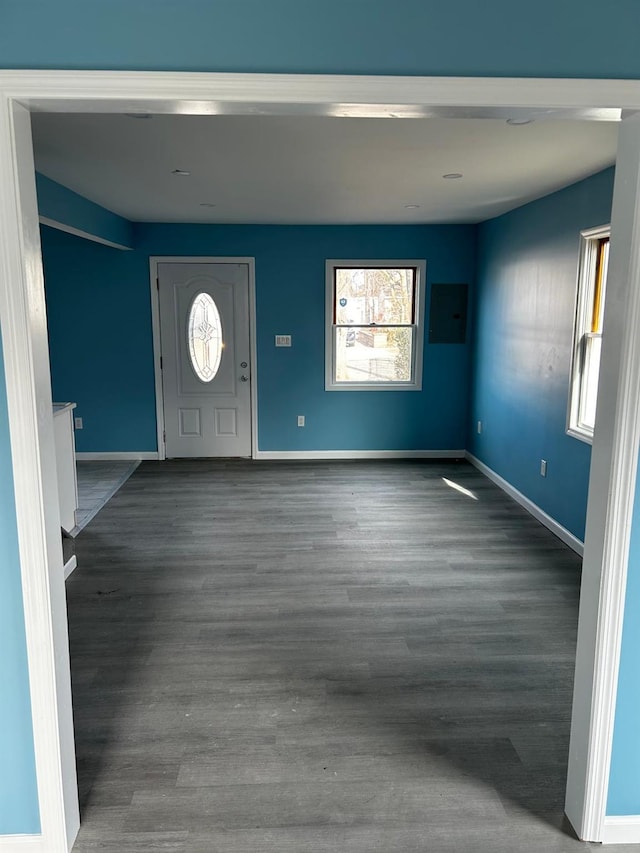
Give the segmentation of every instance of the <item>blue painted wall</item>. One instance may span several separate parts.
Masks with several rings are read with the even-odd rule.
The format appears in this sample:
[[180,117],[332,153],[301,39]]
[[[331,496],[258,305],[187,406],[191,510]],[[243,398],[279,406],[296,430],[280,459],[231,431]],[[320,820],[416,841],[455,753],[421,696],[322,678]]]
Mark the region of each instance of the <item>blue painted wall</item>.
[[76,415],[84,419],[84,429],[76,432],[77,451],[156,450],[156,436],[154,381],[148,274],[148,261],[132,252],[107,247],[42,225],[41,233],[47,303],[53,399],[59,401],[73,400],[79,404]]
[[606,15],[595,0],[539,0],[528,4],[509,0],[401,0],[220,0],[5,0],[0,38],[0,61],[3,67],[248,71],[503,76],[640,77],[640,54],[637,48],[637,35],[640,30],[640,4],[635,0],[617,0]]
[[[580,231],[586,228],[609,223],[614,173],[612,168],[479,226],[473,390],[468,447],[470,451],[580,539],[584,537],[591,446],[565,433]],[[547,478],[540,477],[540,459],[548,460]],[[484,423],[481,436],[475,431],[478,419]]]
[[36,183],[39,214],[61,225],[65,225],[85,232],[90,239],[92,237],[116,243],[126,248],[131,248],[133,244],[133,228],[132,223],[41,174],[36,173]]
[[640,473],[639,469],[635,497],[629,560],[621,654],[608,799],[606,812],[608,816],[640,815],[640,621],[637,615],[640,611]]
[[[197,255],[250,256],[256,258],[259,449],[264,450],[385,449],[463,449],[467,419],[469,347],[464,345],[425,345],[423,392],[328,392],[324,391],[325,307],[325,262],[327,258],[427,258],[427,282],[473,282],[475,262],[475,228],[470,226],[250,226],[136,225],[136,250],[120,253],[47,228],[42,228],[54,398],[76,400],[85,428],[76,434],[78,451],[156,450],[155,409],[149,294],[149,255]],[[289,332],[293,337],[292,349],[275,349],[274,335]],[[306,428],[297,428],[297,414],[306,414]]]
[[9,430],[2,350],[0,342],[0,651],[0,834],[36,833],[40,831],[27,662],[21,583],[14,502],[13,475],[9,439]]

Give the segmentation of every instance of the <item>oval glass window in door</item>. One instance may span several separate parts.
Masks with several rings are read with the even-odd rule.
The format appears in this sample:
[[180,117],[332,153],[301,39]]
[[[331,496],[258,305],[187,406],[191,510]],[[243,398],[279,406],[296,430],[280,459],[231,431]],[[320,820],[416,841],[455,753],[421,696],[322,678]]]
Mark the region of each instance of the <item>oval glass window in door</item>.
[[217,306],[211,296],[205,292],[200,292],[194,299],[189,313],[187,331],[189,351],[192,367],[198,378],[205,383],[212,381],[219,369],[223,349],[221,319]]

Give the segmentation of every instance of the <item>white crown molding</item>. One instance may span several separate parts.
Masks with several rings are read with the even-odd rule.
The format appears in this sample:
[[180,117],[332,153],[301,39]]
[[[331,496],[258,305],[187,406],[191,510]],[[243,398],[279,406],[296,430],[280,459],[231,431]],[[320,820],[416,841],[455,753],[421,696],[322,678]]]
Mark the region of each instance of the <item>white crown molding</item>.
[[584,547],[583,542],[564,527],[521,492],[476,457],[467,451],[465,457],[469,462],[519,504],[528,512],[575,552],[582,556]]

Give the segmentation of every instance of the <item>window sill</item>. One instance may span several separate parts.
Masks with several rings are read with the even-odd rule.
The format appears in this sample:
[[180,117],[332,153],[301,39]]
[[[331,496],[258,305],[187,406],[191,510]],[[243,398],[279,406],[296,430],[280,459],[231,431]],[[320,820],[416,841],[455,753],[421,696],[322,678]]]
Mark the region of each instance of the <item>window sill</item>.
[[326,391],[422,391],[422,384],[410,383],[381,383],[377,384],[373,383],[328,383],[324,386]]
[[593,440],[593,433],[581,430],[575,427],[568,427],[566,430],[566,434],[579,440],[592,446]]

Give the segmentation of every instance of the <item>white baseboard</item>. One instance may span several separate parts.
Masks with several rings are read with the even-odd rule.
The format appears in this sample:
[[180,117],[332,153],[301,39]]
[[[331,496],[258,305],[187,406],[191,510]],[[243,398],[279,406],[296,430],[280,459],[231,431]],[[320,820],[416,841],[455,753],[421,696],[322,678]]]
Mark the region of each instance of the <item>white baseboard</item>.
[[626,815],[624,816],[613,816],[605,817],[603,831],[602,844],[640,844],[640,815]]
[[46,848],[45,841],[42,835],[5,835],[0,837],[0,849],[1,853],[40,853],[46,853]]
[[157,451],[152,452],[142,451],[123,452],[118,451],[114,452],[76,452],[76,461],[122,461],[145,460],[158,460],[159,456]]
[[65,581],[70,575],[77,567],[77,560],[76,555],[72,555],[69,559],[65,564],[63,568],[64,577]]
[[464,457],[476,468],[499,487],[573,550],[581,556],[583,555],[584,543],[580,540],[527,497],[489,467],[467,451]]
[[254,458],[260,460],[347,460],[370,459],[454,459],[465,458],[465,450],[456,450],[333,450],[311,451],[257,451]]

